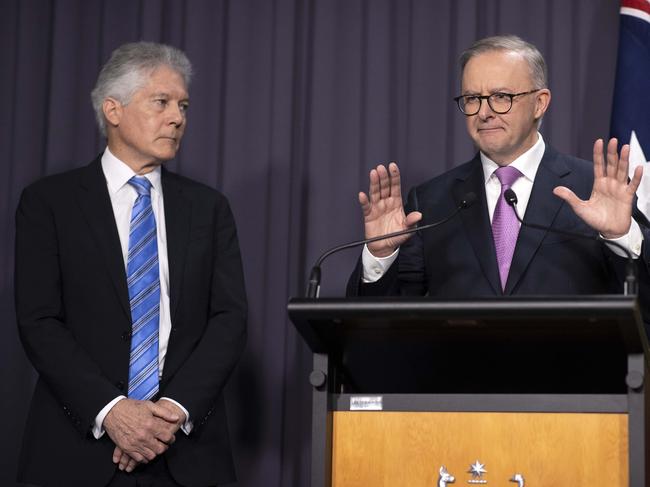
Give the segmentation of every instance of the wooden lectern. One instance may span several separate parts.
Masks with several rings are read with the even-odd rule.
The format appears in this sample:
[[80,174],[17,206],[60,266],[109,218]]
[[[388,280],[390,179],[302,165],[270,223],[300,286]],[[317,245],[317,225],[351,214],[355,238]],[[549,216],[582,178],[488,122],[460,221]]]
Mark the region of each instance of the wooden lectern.
[[445,486],[471,485],[555,487],[565,486],[604,487],[650,486],[650,473],[646,467],[649,449],[645,379],[647,342],[635,297],[603,296],[497,298],[468,301],[438,301],[428,298],[374,299],[292,299],[288,306],[290,318],[314,354],[314,367],[309,379],[313,386],[312,487]]

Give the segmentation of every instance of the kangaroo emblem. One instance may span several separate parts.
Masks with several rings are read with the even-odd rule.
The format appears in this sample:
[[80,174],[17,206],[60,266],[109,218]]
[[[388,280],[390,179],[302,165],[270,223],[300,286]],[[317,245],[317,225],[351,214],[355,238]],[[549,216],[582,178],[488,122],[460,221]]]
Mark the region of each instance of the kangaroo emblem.
[[518,487],[524,487],[524,479],[522,475],[518,473],[515,473],[513,477],[510,480],[510,482],[513,482],[518,484]]
[[448,483],[454,483],[455,481],[455,477],[448,472],[445,467],[446,466],[441,466],[439,472],[438,487],[446,487]]

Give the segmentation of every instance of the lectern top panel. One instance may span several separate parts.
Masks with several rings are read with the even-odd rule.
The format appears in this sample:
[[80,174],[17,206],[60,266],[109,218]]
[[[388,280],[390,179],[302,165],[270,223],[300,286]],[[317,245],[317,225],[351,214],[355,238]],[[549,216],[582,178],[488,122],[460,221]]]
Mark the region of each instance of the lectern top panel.
[[644,349],[643,343],[645,339],[638,304],[633,297],[614,295],[594,296],[536,296],[444,301],[426,298],[291,299],[288,306],[289,316],[313,352],[324,352],[340,343],[346,336],[364,334],[376,337],[378,333],[403,335],[407,330],[414,334],[414,339],[420,339],[424,335],[435,335],[437,340],[462,340],[470,343],[476,339],[482,342],[490,337],[497,340],[502,337],[517,341],[558,339],[564,341],[579,340],[584,346],[590,343],[617,342],[628,352],[641,353]]
[[424,298],[293,299],[287,307],[292,321],[314,353],[328,354],[336,372],[336,387],[350,391],[377,392],[429,392],[450,393],[477,392],[562,393],[573,391],[587,393],[624,392],[628,354],[640,354],[647,348],[637,302],[634,298],[622,296],[536,296],[447,301]]

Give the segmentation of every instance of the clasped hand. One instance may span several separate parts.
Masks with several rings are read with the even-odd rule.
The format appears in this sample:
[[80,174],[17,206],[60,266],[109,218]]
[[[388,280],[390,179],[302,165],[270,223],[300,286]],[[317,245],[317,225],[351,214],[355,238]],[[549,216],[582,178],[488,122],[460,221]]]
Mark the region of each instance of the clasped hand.
[[175,440],[175,433],[185,421],[185,415],[176,405],[163,399],[157,402],[122,399],[116,403],[106,416],[103,425],[105,430],[116,446],[113,455],[113,462],[117,464],[119,469],[130,472],[140,463],[147,463],[166,451]]

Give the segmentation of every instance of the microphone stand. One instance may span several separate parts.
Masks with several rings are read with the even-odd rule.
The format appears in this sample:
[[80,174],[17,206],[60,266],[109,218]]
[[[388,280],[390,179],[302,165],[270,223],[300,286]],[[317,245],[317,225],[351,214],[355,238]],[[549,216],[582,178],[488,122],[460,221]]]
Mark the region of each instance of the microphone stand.
[[320,290],[321,274],[321,263],[328,257],[333,254],[343,250],[374,242],[413,233],[438,226],[447,222],[457,215],[460,211],[470,207],[476,200],[476,194],[472,192],[466,194],[454,212],[440,221],[421,226],[416,226],[412,228],[386,234],[371,238],[354,241],[334,247],[321,254],[312,268],[307,285],[306,294],[306,298],[317,298]]

